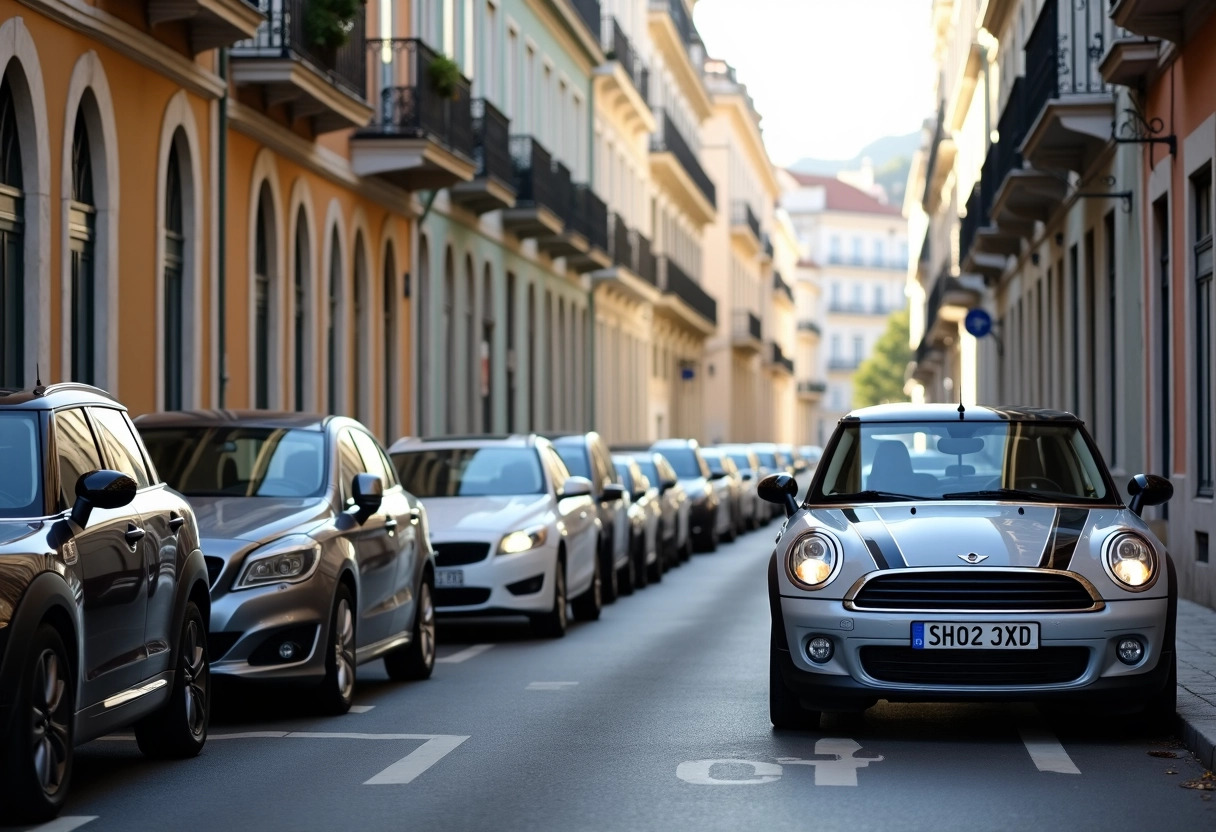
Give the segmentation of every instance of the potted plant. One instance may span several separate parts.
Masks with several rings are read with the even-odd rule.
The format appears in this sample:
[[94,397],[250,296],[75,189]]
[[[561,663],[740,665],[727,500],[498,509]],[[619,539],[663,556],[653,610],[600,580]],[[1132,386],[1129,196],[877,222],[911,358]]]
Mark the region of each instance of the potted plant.
[[331,56],[349,41],[362,0],[308,0],[305,4],[304,31],[309,45]]
[[460,82],[462,78],[459,66],[451,59],[443,55],[437,55],[431,61],[427,69],[428,77],[431,87],[440,97],[452,99],[456,98]]

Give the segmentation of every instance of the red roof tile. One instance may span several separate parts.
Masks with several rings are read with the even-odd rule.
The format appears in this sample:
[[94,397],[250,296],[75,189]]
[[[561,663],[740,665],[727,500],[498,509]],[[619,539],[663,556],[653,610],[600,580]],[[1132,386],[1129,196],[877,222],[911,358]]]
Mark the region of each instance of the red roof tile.
[[803,187],[824,187],[826,192],[826,209],[830,211],[877,214],[896,216],[903,214],[897,206],[883,203],[869,194],[834,177],[821,175],[802,173],[791,170],[787,172]]

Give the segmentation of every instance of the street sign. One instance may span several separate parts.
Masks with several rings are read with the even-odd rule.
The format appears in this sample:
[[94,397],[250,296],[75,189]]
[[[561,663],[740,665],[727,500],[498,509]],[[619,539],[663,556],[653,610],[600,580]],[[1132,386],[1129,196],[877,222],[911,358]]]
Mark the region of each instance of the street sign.
[[686,366],[681,368],[680,372],[682,380],[687,381],[693,380],[695,377],[695,373],[694,368]]
[[974,308],[969,311],[964,320],[964,325],[967,332],[973,336],[978,338],[986,336],[991,332],[993,323],[990,314],[985,310],[981,308]]

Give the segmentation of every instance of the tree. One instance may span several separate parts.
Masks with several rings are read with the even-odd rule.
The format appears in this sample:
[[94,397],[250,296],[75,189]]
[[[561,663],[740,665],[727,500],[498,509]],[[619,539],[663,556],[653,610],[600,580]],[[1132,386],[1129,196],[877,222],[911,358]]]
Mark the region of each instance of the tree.
[[904,391],[905,375],[908,363],[913,360],[914,354],[909,345],[909,314],[906,308],[890,314],[886,329],[876,343],[872,354],[860,366],[854,377],[854,407],[862,407],[891,402],[907,402],[908,398]]

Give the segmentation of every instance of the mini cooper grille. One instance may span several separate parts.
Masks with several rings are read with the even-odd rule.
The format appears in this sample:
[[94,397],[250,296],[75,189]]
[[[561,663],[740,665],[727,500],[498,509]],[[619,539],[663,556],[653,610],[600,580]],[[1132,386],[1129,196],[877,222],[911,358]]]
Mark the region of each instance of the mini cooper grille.
[[209,585],[214,586],[224,567],[225,562],[222,558],[210,556],[205,556],[205,562],[208,573]]
[[435,603],[437,607],[471,606],[485,603],[491,595],[491,590],[487,588],[441,588],[435,589]]
[[1089,649],[1084,647],[1051,647],[1020,651],[958,650],[920,650],[903,646],[872,646],[861,647],[860,655],[863,671],[876,680],[884,682],[941,686],[1009,686],[1063,684],[1074,681],[1084,674],[1088,665]]
[[1073,611],[1093,609],[1095,601],[1082,583],[1071,576],[1046,572],[1005,572],[997,570],[977,570],[962,572],[907,572],[878,575],[867,582],[852,600],[855,608],[874,610],[998,611]]
[[483,560],[489,555],[490,547],[489,543],[457,543],[437,543],[433,545],[436,556],[436,565],[442,567],[465,565],[479,562]]

